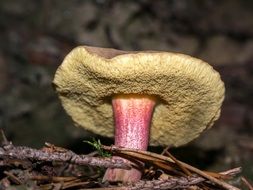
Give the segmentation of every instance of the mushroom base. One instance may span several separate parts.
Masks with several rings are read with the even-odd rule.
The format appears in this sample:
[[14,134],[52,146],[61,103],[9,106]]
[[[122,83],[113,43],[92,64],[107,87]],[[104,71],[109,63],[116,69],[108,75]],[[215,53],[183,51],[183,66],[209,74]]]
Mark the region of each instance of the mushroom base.
[[[116,182],[124,182],[122,183],[131,182],[135,182],[141,179],[142,175],[142,172],[136,168],[131,168],[130,170],[114,168],[115,169],[109,169],[111,168],[107,169],[105,174],[103,178],[103,181]],[[128,160],[121,158],[126,163],[127,163],[131,164],[132,163]],[[140,169],[143,165],[144,164],[140,163]],[[119,159],[118,158],[117,156],[112,157],[115,158]]]
[[[112,102],[114,115],[115,127],[115,146],[143,150],[147,150],[149,140],[149,136],[150,124],[152,117],[153,109],[155,105],[156,101],[154,97],[143,95],[118,95],[113,98]],[[110,181],[135,182],[140,180],[142,173],[137,169],[134,168],[130,170],[118,169],[107,169],[103,181]],[[125,162],[131,162],[129,161],[124,159]]]

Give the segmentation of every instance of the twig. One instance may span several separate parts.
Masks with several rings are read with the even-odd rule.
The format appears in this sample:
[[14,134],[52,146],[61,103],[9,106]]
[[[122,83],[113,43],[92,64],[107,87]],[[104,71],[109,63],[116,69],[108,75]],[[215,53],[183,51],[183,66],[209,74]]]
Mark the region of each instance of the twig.
[[240,189],[229,184],[214,177],[210,175],[209,175],[202,171],[194,167],[180,161],[178,162],[188,169],[205,178],[225,189],[230,190],[240,190]]
[[65,182],[72,181],[78,178],[76,177],[67,177],[51,176],[46,176],[41,175],[37,176],[33,176],[28,179],[39,181],[48,180],[46,181],[59,182]]
[[118,168],[129,169],[132,167],[128,164],[123,162],[122,159],[100,158],[96,157],[92,157],[84,155],[78,155],[69,150],[64,151],[60,152],[54,151],[50,151],[46,149],[39,150],[30,148],[29,147],[19,146],[15,146],[10,143],[7,145],[3,145],[5,146],[0,147],[0,158],[5,159],[3,158],[14,159],[25,160],[42,161],[46,161],[53,162],[51,161],[65,162],[78,165],[84,165],[101,167],[110,168]]
[[220,174],[225,175],[231,177],[233,177],[238,174],[241,173],[242,169],[241,167],[236,167],[238,168],[234,168],[223,172],[220,172]]
[[179,177],[181,178],[176,177],[172,177],[166,180],[159,180],[145,181],[141,180],[133,184],[130,184],[125,186],[117,187],[97,188],[94,189],[94,188],[91,190],[149,190],[158,189],[162,190],[173,189],[186,189],[190,187],[191,186],[196,185],[204,181],[205,181],[205,179],[200,177],[192,176],[190,177]]
[[9,144],[9,142],[6,137],[3,130],[1,128],[0,130],[0,145],[3,146]]
[[177,160],[170,152],[166,151],[166,153],[177,165],[181,168],[183,172],[189,176],[191,175],[191,172],[180,163],[181,162]]
[[248,180],[244,177],[240,178],[242,179],[242,181],[245,185],[245,187],[246,185],[249,190],[253,190],[253,187]]
[[19,184],[18,185],[23,183],[16,177],[16,176],[9,172],[5,171],[4,170],[4,174],[10,178],[12,182],[13,181],[15,184]]

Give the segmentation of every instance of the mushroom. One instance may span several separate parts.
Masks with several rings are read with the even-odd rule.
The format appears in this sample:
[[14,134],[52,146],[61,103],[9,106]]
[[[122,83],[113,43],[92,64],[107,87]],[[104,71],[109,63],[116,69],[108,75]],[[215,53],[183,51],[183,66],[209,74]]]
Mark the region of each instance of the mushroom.
[[[106,48],[101,48],[85,46],[81,46],[74,49],[67,55],[62,64],[57,71],[53,82],[64,107],[66,111],[72,118],[76,124],[102,136],[111,137],[115,136],[115,146],[146,150],[150,141],[150,145],[164,145],[179,146],[187,143],[199,136],[201,132],[208,128],[210,128],[220,115],[220,108],[224,98],[224,85],[220,78],[220,76],[212,67],[202,60],[185,55],[176,53],[147,51],[129,52]],[[134,168],[130,170],[116,169],[107,169],[104,180],[130,182],[138,181],[141,177],[141,173],[138,169]]]

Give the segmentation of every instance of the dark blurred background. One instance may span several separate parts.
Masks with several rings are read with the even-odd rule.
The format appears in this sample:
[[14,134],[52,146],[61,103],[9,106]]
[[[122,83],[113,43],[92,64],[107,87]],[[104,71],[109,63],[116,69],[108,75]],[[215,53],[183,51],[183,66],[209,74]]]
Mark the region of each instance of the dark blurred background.
[[[185,53],[202,59],[206,61],[219,71],[226,87],[226,98],[223,105],[221,117],[214,127],[199,138],[187,145],[172,150],[176,157],[203,169],[219,171],[239,166],[243,166],[243,173],[248,179],[253,180],[253,102],[253,50],[253,0],[241,0],[156,0],[125,1],[109,0],[73,0],[69,1],[55,0],[0,0],[0,127],[4,129],[8,138],[18,145],[25,145],[37,148],[43,146],[44,142],[48,142],[84,153],[92,150],[83,141],[95,136],[82,129],[74,127],[73,123],[63,110],[51,84],[55,71],[62,61],[64,57],[73,47],[83,44],[95,46],[110,47],[128,50],[160,50]],[[103,143],[113,143],[98,136],[102,139]],[[159,152],[163,148],[153,149]]]

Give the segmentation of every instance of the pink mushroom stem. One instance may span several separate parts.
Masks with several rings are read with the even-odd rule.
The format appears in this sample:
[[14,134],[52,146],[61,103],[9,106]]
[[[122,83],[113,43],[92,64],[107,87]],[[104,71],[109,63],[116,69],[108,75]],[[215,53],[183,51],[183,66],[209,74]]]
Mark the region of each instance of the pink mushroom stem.
[[[147,150],[149,139],[150,124],[151,122],[153,110],[156,102],[154,97],[145,95],[136,95],[132,94],[130,95],[118,95],[113,98],[112,103],[114,116],[115,126],[115,145],[121,147],[137,149],[142,150]],[[104,180],[112,181],[133,182],[140,180],[142,173],[137,169],[134,168],[130,170],[118,169],[107,169],[106,174],[105,172]],[[124,159],[125,162],[130,162],[128,161]]]

